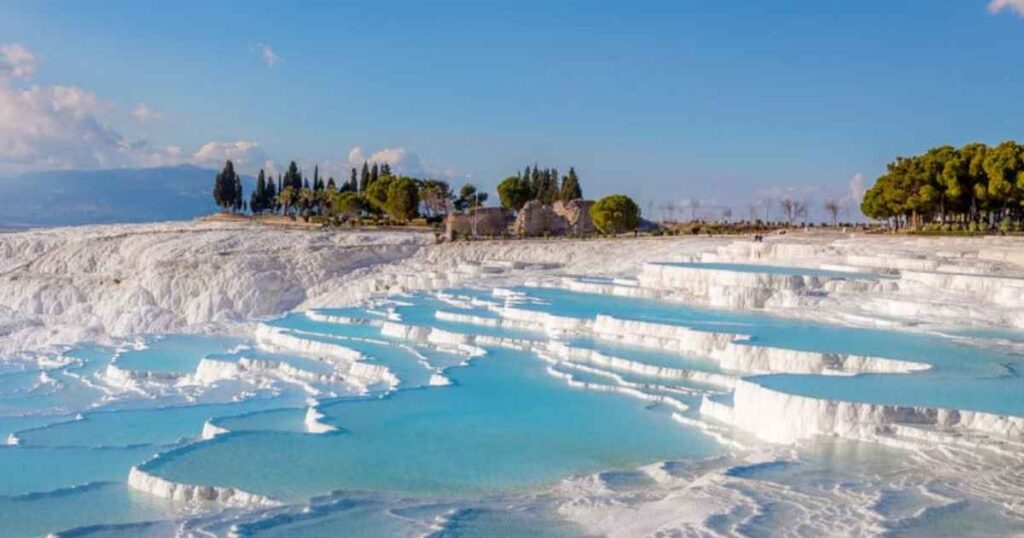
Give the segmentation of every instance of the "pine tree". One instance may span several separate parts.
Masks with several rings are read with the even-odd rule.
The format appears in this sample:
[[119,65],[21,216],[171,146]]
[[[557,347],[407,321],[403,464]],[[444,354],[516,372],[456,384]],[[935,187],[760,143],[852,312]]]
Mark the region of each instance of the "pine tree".
[[386,163],[383,163],[381,167],[381,175],[392,175],[390,164]]
[[581,189],[577,175],[573,167],[571,167],[568,174],[563,178],[558,198],[564,202],[568,202],[575,199],[582,199],[582,194]]
[[333,177],[334,176],[330,176],[328,179],[326,186],[326,189],[337,190],[337,186]]
[[241,210],[243,205],[243,190],[239,174],[235,174],[232,184],[233,195],[232,196],[232,206],[235,211]]
[[366,192],[371,182],[370,179],[370,175],[368,163],[365,160],[360,175],[360,192]]
[[302,187],[302,178],[295,161],[291,161],[284,177],[284,186],[289,186],[296,190],[300,190]]
[[218,206],[226,210],[233,208],[236,204],[235,193],[236,195],[235,183],[239,181],[234,169],[232,161],[228,160],[225,165],[224,169],[216,176],[213,192],[213,196]]
[[266,191],[266,183],[264,170],[260,169],[254,190],[251,194],[249,204],[249,209],[255,214],[261,213],[265,209]]
[[277,190],[275,187],[275,183],[272,179],[267,182],[267,186],[263,203],[263,210],[268,210],[273,213],[276,213],[277,209]]

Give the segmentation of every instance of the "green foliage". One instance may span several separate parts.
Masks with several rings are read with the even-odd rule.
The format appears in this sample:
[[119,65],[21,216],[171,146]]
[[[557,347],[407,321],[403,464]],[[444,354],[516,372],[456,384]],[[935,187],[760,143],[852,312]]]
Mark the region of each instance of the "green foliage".
[[639,222],[640,210],[636,203],[629,197],[619,194],[614,194],[601,199],[590,208],[590,214],[596,228],[604,234],[616,234],[635,230]]
[[569,173],[563,178],[559,193],[559,199],[565,202],[582,198],[582,193],[578,177],[573,167],[570,167]]
[[345,191],[336,193],[332,197],[330,206],[332,216],[337,217],[343,217],[347,219],[355,219],[365,208],[365,201],[360,195],[352,191]]
[[242,204],[242,190],[240,178],[235,172],[232,161],[228,160],[223,169],[216,177],[212,194],[214,199],[218,206],[226,210],[237,210],[241,208]]
[[[418,208],[420,200],[419,195],[419,190],[415,181],[405,177],[392,180],[387,189],[387,198],[385,202],[385,207],[388,214],[393,218],[400,221],[408,221],[414,218],[418,215]],[[393,176],[383,176],[389,178]],[[383,182],[378,179],[378,183]]]
[[267,188],[265,175],[263,170],[261,169],[259,173],[255,187],[250,197],[249,206],[250,211],[255,214],[261,213],[266,209],[267,195]]
[[450,186],[446,181],[429,179],[419,181],[419,195],[422,201],[428,216],[436,216],[448,213],[449,207],[452,203],[454,195]]
[[990,223],[1000,223],[1006,220],[1016,223],[1023,218],[1022,205],[1024,198],[1024,146],[1008,140],[991,149],[980,143],[968,144],[959,149],[946,146],[931,149],[919,156],[899,157],[888,165],[886,171],[865,194],[861,207],[862,212],[870,218],[890,221],[897,227],[924,228],[928,222],[969,224],[967,230],[987,230]]
[[391,183],[395,178],[392,176],[385,176],[372,183],[364,190],[364,195],[369,204],[369,209],[379,214],[381,214],[387,211],[386,206]]
[[298,169],[297,163],[295,161],[291,161],[287,170],[284,176],[283,183],[285,187],[290,186],[296,194],[303,188],[303,179],[301,174]]
[[535,198],[530,183],[516,176],[510,176],[504,180],[498,185],[497,190],[502,208],[518,212],[528,202]]
[[298,194],[291,185],[285,185],[277,195],[277,204],[282,207],[285,215],[290,215],[293,207],[294,200],[297,200]]
[[454,201],[455,209],[462,210],[479,207],[483,206],[489,195],[485,192],[479,192],[475,186],[469,183],[465,183],[461,188],[459,192],[459,197]]

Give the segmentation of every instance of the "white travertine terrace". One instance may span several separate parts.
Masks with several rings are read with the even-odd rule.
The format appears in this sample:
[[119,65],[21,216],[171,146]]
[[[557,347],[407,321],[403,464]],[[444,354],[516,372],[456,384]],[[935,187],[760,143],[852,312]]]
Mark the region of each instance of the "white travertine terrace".
[[202,504],[207,503],[215,503],[223,505],[244,508],[268,507],[279,506],[281,503],[264,496],[254,494],[229,487],[208,486],[176,483],[151,474],[136,466],[132,466],[127,479],[127,483],[130,488],[158,497],[178,502]]

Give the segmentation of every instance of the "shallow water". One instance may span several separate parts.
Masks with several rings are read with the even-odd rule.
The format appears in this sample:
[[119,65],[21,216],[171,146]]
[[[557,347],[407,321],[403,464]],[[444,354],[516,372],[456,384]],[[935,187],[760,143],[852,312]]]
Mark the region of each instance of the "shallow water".
[[[401,381],[394,392],[377,383],[365,394],[346,385],[307,379],[337,374],[338,362],[327,357],[259,347],[256,342],[216,336],[154,336],[119,350],[87,345],[65,353],[77,360],[63,367],[7,369],[0,373],[0,435],[12,434],[19,445],[0,447],[0,524],[3,535],[29,536],[76,527],[85,535],[173,535],[172,519],[217,534],[349,536],[581,536],[586,530],[559,517],[554,492],[566,478],[593,475],[602,492],[629,496],[661,487],[655,477],[636,469],[662,461],[667,470],[732,452],[701,428],[675,421],[674,415],[701,420],[696,410],[704,394],[731,406],[731,396],[723,387],[584,363],[559,362],[532,350],[484,346],[485,353],[381,336],[383,320],[537,344],[552,340],[646,365],[718,375],[743,375],[723,370],[715,359],[611,342],[583,334],[554,334],[500,326],[502,306],[586,319],[601,315],[742,335],[747,345],[902,359],[930,364],[931,370],[909,374],[832,376],[785,374],[747,376],[765,387],[811,397],[889,404],[938,406],[1024,416],[1023,358],[1011,347],[987,339],[1014,340],[1003,333],[972,333],[968,337],[850,328],[771,316],[537,287],[517,287],[502,295],[486,289],[450,289],[445,295],[414,294],[355,308],[321,310],[316,313],[367,322],[318,321],[301,312],[281,317],[270,324],[304,340],[345,346],[363,354],[367,363],[385,367]],[[1022,529],[985,496],[1000,491],[998,483],[964,504],[941,501],[944,485],[911,481],[903,450],[852,442],[808,444],[795,459],[776,459],[755,465],[736,464],[726,475],[740,501],[733,512],[709,518],[704,527],[764,537],[806,515],[816,496],[829,497],[836,506],[864,506],[852,513],[831,513],[827,501],[806,529],[848,524],[866,535],[879,531],[908,536],[940,535],[968,521],[1001,536]],[[288,503],[284,507],[254,512],[208,506],[199,511],[134,490],[124,483],[132,465],[172,482],[233,487]],[[203,384],[189,378],[204,358],[236,363],[244,359],[286,364],[301,374],[274,370]],[[111,362],[124,370],[174,375],[117,386],[105,375]],[[335,431],[311,434],[307,420],[311,403]],[[438,310],[482,318],[489,324],[437,320]],[[204,425],[221,431],[214,439],[200,440]],[[433,387],[443,375],[451,384]]]

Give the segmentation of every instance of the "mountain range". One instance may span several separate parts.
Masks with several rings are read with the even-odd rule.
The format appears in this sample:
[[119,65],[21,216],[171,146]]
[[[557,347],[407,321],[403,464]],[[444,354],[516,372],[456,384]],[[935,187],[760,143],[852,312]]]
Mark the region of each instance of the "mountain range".
[[[217,171],[190,165],[132,169],[72,170],[32,172],[0,178],[0,227],[9,228],[131,222],[151,222],[173,220],[188,220],[217,210],[211,192]],[[242,176],[246,199],[252,188],[253,178]]]

